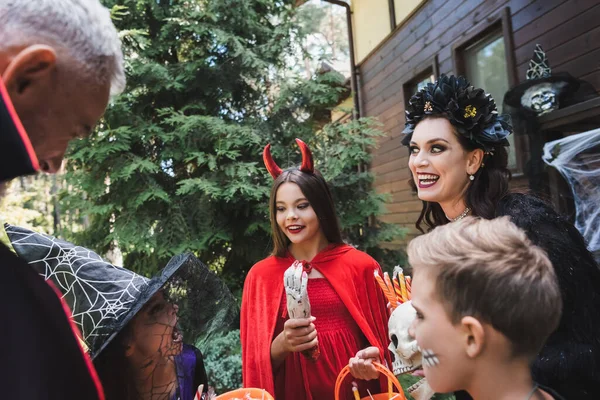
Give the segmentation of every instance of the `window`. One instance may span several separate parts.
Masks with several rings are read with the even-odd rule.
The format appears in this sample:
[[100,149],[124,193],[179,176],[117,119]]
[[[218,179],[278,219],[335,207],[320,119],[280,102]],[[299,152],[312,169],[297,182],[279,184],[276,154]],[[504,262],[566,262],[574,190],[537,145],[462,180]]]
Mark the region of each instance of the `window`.
[[[515,65],[511,37],[510,14],[507,8],[493,16],[487,21],[476,27],[460,42],[453,46],[455,69],[458,75],[464,75],[476,87],[484,88],[495,100],[499,113],[502,113],[503,99],[506,92],[516,84]],[[522,163],[518,157],[521,144],[515,141],[515,135],[510,135],[509,140],[510,144],[508,166],[514,172],[520,172]]]
[[410,81],[406,86],[406,90],[405,92],[408,97],[407,101],[416,93],[423,88],[429,83],[435,82],[436,78],[431,71],[427,71]]
[[403,92],[405,104],[408,104],[411,97],[429,83],[434,83],[436,80],[438,75],[437,56],[436,56],[419,66],[418,71],[422,71],[406,82],[403,83]]
[[413,88],[413,93],[415,93],[420,90],[424,88],[428,83],[432,83],[435,82],[436,78],[431,72],[427,72],[425,77],[419,78],[414,87]]
[[[505,47],[504,38],[501,32],[495,32],[476,43],[464,49],[464,54],[465,74],[473,86],[483,88],[494,98],[499,113],[502,113],[502,104],[505,93],[509,90],[510,86],[508,80],[507,65],[505,59]],[[508,139],[510,143],[509,160],[508,159],[509,168],[513,169],[517,169],[517,164],[514,139],[514,135],[510,135]]]

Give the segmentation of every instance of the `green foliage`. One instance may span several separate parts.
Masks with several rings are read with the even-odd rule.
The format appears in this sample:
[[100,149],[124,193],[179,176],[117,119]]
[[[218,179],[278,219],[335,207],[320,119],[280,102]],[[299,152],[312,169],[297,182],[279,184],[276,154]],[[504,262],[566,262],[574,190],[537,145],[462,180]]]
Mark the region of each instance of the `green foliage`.
[[[415,377],[411,375],[406,374],[398,376],[399,382],[404,389],[405,394],[408,400],[413,400],[413,397],[408,393],[407,389],[421,379],[420,377]],[[450,393],[445,394],[441,394],[437,393],[432,398],[432,400],[454,400],[455,398],[454,394]]]
[[391,270],[394,265],[403,264],[403,252],[385,250],[381,245],[403,236],[407,231],[395,225],[380,222],[375,218],[384,213],[384,203],[389,200],[388,196],[376,193],[372,188],[373,176],[366,168],[372,159],[369,150],[375,146],[375,139],[384,134],[377,129],[380,124],[372,119],[364,118],[341,124],[329,124],[317,135],[322,144],[315,151],[319,160],[327,160],[327,164],[321,168],[323,175],[332,186],[343,231],[349,242],[376,258],[384,268]]
[[62,182],[61,176],[41,175],[22,177],[7,183],[5,188],[0,187],[0,198],[0,223],[8,223],[32,229],[43,233],[56,235],[60,233],[60,208],[55,195],[58,191]]
[[298,9],[294,17],[294,28],[293,37],[297,39],[292,42],[296,50],[287,56],[291,74],[296,73],[310,76],[324,62],[331,66],[338,71],[349,73],[349,49],[347,25],[345,8],[318,0],[308,0]]
[[124,265],[146,275],[155,274],[174,254],[191,250],[225,279],[235,293],[239,293],[246,273],[253,263],[267,255],[271,248],[268,207],[271,179],[262,164],[261,150],[267,142],[272,142],[275,157],[283,167],[299,163],[300,154],[292,139],[299,136],[314,149],[317,164],[332,184],[343,228],[350,242],[381,259],[386,255],[378,243],[398,237],[400,229],[376,222],[385,198],[371,191],[372,176],[363,167],[369,163],[369,149],[380,134],[373,120],[362,120],[343,125],[326,125],[332,108],[348,95],[342,75],[335,73],[318,74],[309,79],[283,79],[280,73],[293,36],[291,1],[255,0],[241,1],[163,0],[105,0],[113,10],[113,19],[121,30],[127,61],[128,85],[125,93],[112,102],[96,132],[90,138],[74,143],[68,156],[67,190],[62,195],[63,208],[71,211],[65,216],[68,239],[104,253],[117,247],[124,254]]
[[240,330],[233,330],[222,336],[211,339],[209,345],[201,348],[204,358],[205,366],[207,371],[209,384],[214,387],[217,393],[222,393],[242,387],[242,364],[240,334]]

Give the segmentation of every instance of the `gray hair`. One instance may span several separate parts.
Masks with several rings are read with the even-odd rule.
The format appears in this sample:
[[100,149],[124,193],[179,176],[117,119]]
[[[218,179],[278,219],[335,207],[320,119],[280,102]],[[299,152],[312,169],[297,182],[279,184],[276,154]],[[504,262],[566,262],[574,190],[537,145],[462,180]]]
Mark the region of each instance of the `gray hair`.
[[76,63],[78,71],[93,82],[101,84],[110,83],[112,95],[122,92],[125,86],[125,77],[121,44],[117,31],[112,22],[109,10],[100,4],[100,0],[0,0],[0,50],[10,47],[37,44],[47,44],[62,50]]

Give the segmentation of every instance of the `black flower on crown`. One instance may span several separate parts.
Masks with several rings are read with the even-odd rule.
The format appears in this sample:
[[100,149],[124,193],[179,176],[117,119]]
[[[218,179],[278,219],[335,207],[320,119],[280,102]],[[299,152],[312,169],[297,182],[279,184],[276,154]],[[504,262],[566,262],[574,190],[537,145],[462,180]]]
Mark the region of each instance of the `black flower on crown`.
[[482,147],[487,151],[491,151],[495,145],[501,145],[508,146],[507,136],[512,132],[512,127],[507,117],[498,115],[497,109],[494,99],[482,89],[475,88],[463,77],[447,76],[442,74],[436,82],[428,84],[411,98],[406,111],[406,125],[402,133],[406,134],[402,142],[405,146],[409,144],[416,125],[428,115],[445,114],[460,134]]

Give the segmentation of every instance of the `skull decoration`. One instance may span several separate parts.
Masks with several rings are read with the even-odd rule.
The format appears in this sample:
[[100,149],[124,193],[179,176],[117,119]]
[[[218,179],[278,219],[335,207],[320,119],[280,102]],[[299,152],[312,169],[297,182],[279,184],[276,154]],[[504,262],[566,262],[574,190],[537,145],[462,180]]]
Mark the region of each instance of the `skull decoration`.
[[[398,375],[412,372],[418,369],[422,368],[422,355],[415,339],[409,333],[409,329],[416,316],[416,311],[412,306],[411,302],[407,301],[399,305],[392,313],[389,319],[388,324],[389,337],[391,342],[388,348],[393,358],[393,371],[394,375]],[[423,378],[411,386],[407,390],[415,400],[428,400],[435,394],[429,386],[425,378]]]
[[393,371],[395,375],[411,372],[421,367],[422,360],[422,356],[418,348],[416,340],[410,336],[409,329],[416,316],[416,311],[412,306],[411,302],[409,301],[398,306],[392,313],[389,319],[388,324],[389,337],[391,342],[388,348],[393,357]]
[[556,82],[558,83],[544,83],[533,86],[525,91],[521,100],[522,105],[541,115],[548,113],[559,108],[559,104],[557,94],[562,88],[562,83]]
[[[394,268],[394,275],[392,280],[386,272],[382,279],[377,270],[373,273],[376,280],[389,302],[389,306],[393,310],[388,321],[389,338],[391,342],[388,348],[393,359],[393,371],[394,375],[409,373],[421,368],[422,364],[422,355],[415,339],[409,333],[409,329],[416,317],[416,311],[411,303],[411,278],[403,276],[403,269],[398,266]],[[428,400],[435,394],[424,377],[407,389],[415,400]]]

